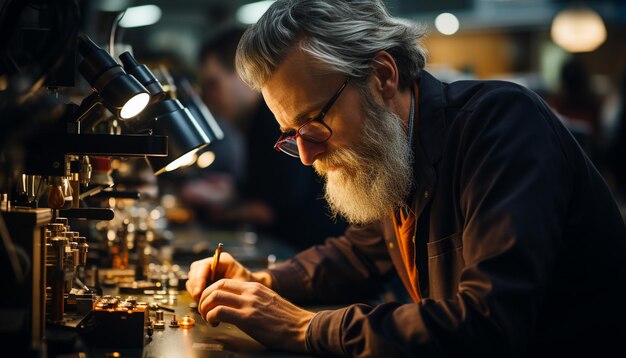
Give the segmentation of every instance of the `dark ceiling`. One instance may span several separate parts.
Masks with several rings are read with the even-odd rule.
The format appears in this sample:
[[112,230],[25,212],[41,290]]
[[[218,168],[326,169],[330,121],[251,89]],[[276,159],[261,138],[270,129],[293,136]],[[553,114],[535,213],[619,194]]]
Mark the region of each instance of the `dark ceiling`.
[[[124,29],[120,34],[121,42],[131,45],[138,57],[154,57],[168,54],[191,66],[195,64],[196,55],[202,41],[221,27],[236,23],[235,16],[237,9],[242,5],[254,2],[249,0],[92,0],[96,7],[103,5],[124,7],[151,4],[158,5],[162,11],[162,19],[156,24],[139,28]],[[500,27],[513,28],[547,28],[557,11],[572,2],[580,3],[581,1],[531,0],[385,0],[392,15],[420,21],[431,30],[435,15],[441,12],[453,12],[460,18],[462,30]],[[626,2],[622,0],[594,0],[585,2],[599,11],[607,21],[626,24]]]

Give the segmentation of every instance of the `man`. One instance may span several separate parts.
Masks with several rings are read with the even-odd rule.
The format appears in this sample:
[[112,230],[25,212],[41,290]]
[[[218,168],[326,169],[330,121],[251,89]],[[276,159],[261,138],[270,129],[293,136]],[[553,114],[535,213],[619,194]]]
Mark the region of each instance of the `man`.
[[[324,355],[373,356],[513,356],[517,355],[605,353],[616,347],[623,351],[625,308],[620,293],[626,278],[626,228],[605,183],[569,133],[536,94],[510,83],[469,81],[443,84],[424,71],[424,53],[416,41],[422,35],[415,29],[393,21],[380,1],[278,0],[241,40],[236,64],[243,80],[260,90],[284,133],[275,146],[316,169],[326,180],[326,198],[332,210],[354,223],[344,235],[301,253],[274,269],[252,273],[226,254],[215,272],[221,279],[206,286],[211,258],[193,263],[186,288],[199,303],[199,313],[210,323],[231,322],[268,347]],[[375,288],[394,270],[398,272],[414,302],[360,305],[362,295]],[[323,302],[338,298],[356,303],[344,308],[313,313],[291,303]]]
[[[237,187],[225,190],[224,175],[207,175],[203,178],[191,181],[184,186],[181,194],[184,199],[218,222],[241,222],[252,225],[259,231],[270,234],[295,248],[303,249],[320,242],[327,236],[340,234],[347,226],[342,220],[334,222],[328,216],[323,199],[323,185],[311,168],[304,167],[296,160],[286,160],[272,148],[279,131],[274,117],[263,101],[260,92],[250,88],[240,79],[235,70],[235,55],[238,43],[244,32],[242,28],[230,27],[221,30],[204,44],[200,54],[202,93],[203,99],[212,113],[221,120],[227,135],[224,140],[217,143],[218,147],[211,150],[220,150],[224,142],[229,152],[236,152],[228,142],[238,141],[243,148],[241,155],[222,151],[216,154],[216,162],[206,172],[221,171],[215,165],[223,167],[241,162],[243,176],[234,181]],[[235,193],[231,198],[224,199],[219,195],[231,191]],[[214,196],[221,200],[210,200]]]

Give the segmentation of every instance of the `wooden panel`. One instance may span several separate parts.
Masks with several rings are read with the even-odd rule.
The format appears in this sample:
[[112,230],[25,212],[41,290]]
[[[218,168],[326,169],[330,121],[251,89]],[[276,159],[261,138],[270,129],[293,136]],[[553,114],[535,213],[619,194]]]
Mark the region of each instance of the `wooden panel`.
[[512,51],[508,35],[499,32],[487,33],[477,32],[468,34],[457,34],[450,36],[441,35],[434,33],[428,34],[423,40],[423,44],[428,52],[427,64],[433,68],[451,68],[463,72],[470,71],[478,78],[488,78],[512,71]]

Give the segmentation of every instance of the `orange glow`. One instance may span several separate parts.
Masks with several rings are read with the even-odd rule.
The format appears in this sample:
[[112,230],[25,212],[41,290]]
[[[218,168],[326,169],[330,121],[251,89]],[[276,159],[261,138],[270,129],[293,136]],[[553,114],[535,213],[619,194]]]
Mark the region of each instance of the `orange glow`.
[[194,326],[195,324],[195,320],[192,318],[186,315],[185,316],[179,319],[178,318],[178,323],[181,328],[190,328]]

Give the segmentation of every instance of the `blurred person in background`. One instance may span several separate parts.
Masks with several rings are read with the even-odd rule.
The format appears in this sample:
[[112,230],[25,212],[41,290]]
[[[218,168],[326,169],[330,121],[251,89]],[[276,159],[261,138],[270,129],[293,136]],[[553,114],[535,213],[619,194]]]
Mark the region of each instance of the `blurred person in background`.
[[592,85],[591,77],[587,68],[583,62],[574,56],[563,64],[560,74],[560,89],[549,101],[550,105],[561,117],[564,123],[576,138],[580,144],[597,166],[601,160],[599,150],[601,139],[601,112],[602,100],[595,92]]
[[232,173],[208,167],[200,177],[186,182],[181,189],[181,199],[199,211],[202,220],[219,223],[248,224],[258,231],[270,234],[297,248],[305,248],[320,242],[325,237],[341,234],[347,225],[341,220],[333,221],[327,212],[323,198],[323,185],[312,169],[303,166],[296,160],[286,160],[273,149],[273,138],[280,133],[277,124],[259,92],[251,89],[241,80],[235,70],[234,62],[237,45],[245,29],[231,27],[220,31],[203,45],[200,54],[200,78],[202,97],[205,103],[214,116],[219,119],[226,135],[219,147],[211,148],[216,154],[216,160],[242,170]]
[[[261,90],[282,131],[274,147],[314,168],[325,181],[325,196],[334,214],[342,215],[352,224],[341,237],[333,238],[267,270],[251,272],[225,251],[215,272],[211,272],[212,257],[192,263],[186,285],[204,319],[214,325],[224,322],[234,324],[268,347],[317,355],[408,357],[610,356],[622,351],[626,334],[626,312],[621,293],[626,277],[626,229],[607,184],[568,131],[540,97],[524,87],[501,81],[459,81],[446,85],[425,71],[425,51],[417,41],[424,35],[420,28],[392,18],[381,0],[277,0],[242,37],[237,54],[237,70],[248,84]],[[364,304],[363,296],[380,288],[392,272],[397,272],[413,301]],[[335,300],[349,303],[345,307],[314,312],[294,304],[320,304]],[[210,273],[218,280],[206,283]]]

